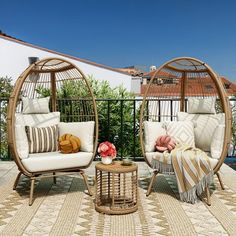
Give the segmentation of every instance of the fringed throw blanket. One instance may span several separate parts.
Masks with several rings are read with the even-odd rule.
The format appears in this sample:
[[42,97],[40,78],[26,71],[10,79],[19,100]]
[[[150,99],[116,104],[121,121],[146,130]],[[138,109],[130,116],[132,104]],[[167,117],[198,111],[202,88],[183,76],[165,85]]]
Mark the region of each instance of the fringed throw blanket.
[[162,173],[174,173],[176,177],[180,196],[180,199],[185,202],[194,203],[204,190],[209,185],[213,182],[213,171],[211,167],[209,158],[206,153],[199,149],[192,147],[188,145],[178,144],[175,148],[171,153],[165,152],[161,155],[157,155],[152,159],[153,168],[157,170]]

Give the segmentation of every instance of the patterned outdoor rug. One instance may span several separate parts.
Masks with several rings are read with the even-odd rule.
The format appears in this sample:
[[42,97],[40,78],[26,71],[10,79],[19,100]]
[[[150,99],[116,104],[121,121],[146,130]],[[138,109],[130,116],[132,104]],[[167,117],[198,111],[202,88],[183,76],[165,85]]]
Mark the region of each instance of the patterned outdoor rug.
[[84,184],[81,178],[77,178],[63,176],[58,178],[57,185],[53,185],[51,179],[44,179],[37,183],[34,204],[30,207],[28,206],[29,186],[28,178],[22,178],[16,192],[12,190],[13,178],[6,184],[0,187],[0,236],[5,235],[9,236],[20,235],[32,236],[41,235],[54,235],[58,236],[63,235],[67,236],[72,235],[123,235],[127,236],[132,235],[216,235],[236,235],[236,186],[235,181],[228,179],[224,180],[226,187],[224,191],[220,189],[217,179],[215,179],[214,193],[211,198],[213,205],[209,207],[200,201],[193,205],[181,202],[175,197],[178,197],[175,180],[174,176],[166,176],[160,175],[154,187],[154,192],[147,198],[145,195],[149,179],[140,179],[139,194],[139,208],[137,212],[128,215],[112,216],[97,213],[94,209],[93,198],[84,193]]

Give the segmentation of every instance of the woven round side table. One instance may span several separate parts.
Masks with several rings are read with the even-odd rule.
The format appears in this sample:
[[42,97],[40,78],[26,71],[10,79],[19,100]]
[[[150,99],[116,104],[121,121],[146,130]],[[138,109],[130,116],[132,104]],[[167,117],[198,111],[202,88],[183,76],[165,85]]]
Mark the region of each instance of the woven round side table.
[[138,209],[137,195],[138,175],[138,169],[135,163],[129,166],[125,166],[121,164],[122,162],[117,161],[109,165],[105,165],[101,163],[96,164],[95,168],[96,172],[96,186],[95,205],[95,209],[99,212],[107,214],[125,214],[129,213],[134,212]]

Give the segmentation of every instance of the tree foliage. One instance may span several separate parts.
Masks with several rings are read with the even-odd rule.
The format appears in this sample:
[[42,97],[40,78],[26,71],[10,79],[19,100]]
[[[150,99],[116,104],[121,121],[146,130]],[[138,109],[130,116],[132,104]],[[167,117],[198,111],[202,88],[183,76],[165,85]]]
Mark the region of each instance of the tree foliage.
[[12,79],[8,77],[0,77],[0,97],[3,98],[8,98],[10,95],[12,91],[13,87],[12,83]]
[[8,158],[8,153],[7,134],[7,112],[8,98],[9,98],[13,88],[12,82],[11,78],[7,77],[0,77],[0,142],[0,155],[1,159],[5,159]]
[[99,118],[99,141],[101,142],[107,140],[115,144],[117,148],[118,152],[118,156],[132,156],[135,148],[135,155],[141,155],[138,134],[138,125],[139,123],[137,113],[134,117],[136,103],[131,99],[134,99],[134,95],[128,91],[123,86],[119,86],[115,88],[111,88],[110,84],[106,81],[101,81],[95,80],[90,77],[89,80],[95,96],[97,99],[97,106]]
[[[233,147],[232,149],[232,153],[228,154],[231,155],[235,156],[233,155],[235,155],[236,143],[236,109],[235,100],[233,105],[231,105],[232,117],[232,136],[231,143]],[[233,97],[236,98],[236,95]]]
[[[138,115],[134,116],[134,100],[128,101],[126,99],[133,99],[134,95],[125,89],[122,85],[114,88],[111,87],[108,81],[99,81],[93,78],[93,76],[88,76],[88,82],[91,87],[95,97],[98,100],[96,101],[99,119],[99,142],[110,141],[116,145],[118,152],[118,156],[131,156],[135,148],[136,155],[141,153],[139,148],[138,127]],[[89,91],[82,85],[82,81],[66,81],[57,92],[57,97],[65,101],[60,105],[61,117],[70,117],[64,121],[78,121],[69,114],[75,114],[79,108],[77,103],[76,105],[72,102],[65,100],[70,99],[84,98],[88,97]],[[37,87],[37,92],[43,96],[49,96],[51,91],[42,87]]]

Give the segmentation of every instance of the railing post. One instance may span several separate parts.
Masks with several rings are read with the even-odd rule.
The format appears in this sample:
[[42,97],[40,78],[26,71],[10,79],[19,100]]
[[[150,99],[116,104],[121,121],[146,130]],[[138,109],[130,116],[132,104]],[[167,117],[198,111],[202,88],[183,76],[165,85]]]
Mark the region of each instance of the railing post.
[[173,100],[170,100],[170,111],[171,115],[170,113],[171,117],[171,121],[173,121]]
[[147,102],[146,108],[147,106],[146,111],[146,118],[147,116],[146,120],[149,120],[149,100],[145,101]]
[[184,112],[187,112],[187,104],[188,100],[186,99],[185,99],[185,105],[184,109],[185,107]]
[[135,159],[136,155],[135,151],[136,149],[136,102],[134,98],[133,103],[133,159]]
[[123,101],[125,100],[120,100],[120,104],[121,108],[120,106],[120,111],[121,115],[120,113],[121,121],[121,131],[120,135],[121,145],[121,159],[123,159]]
[[110,100],[106,101],[108,102],[107,105],[107,140],[111,141],[110,140]]
[[2,158],[2,98],[0,101],[0,158]]
[[158,120],[160,123],[161,119],[161,101],[159,98],[158,103]]

